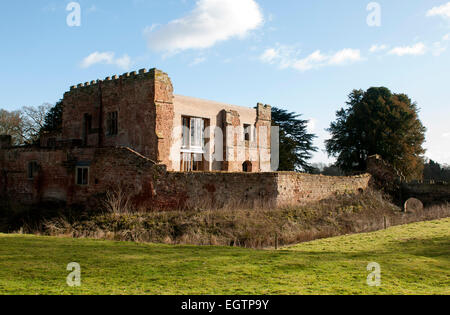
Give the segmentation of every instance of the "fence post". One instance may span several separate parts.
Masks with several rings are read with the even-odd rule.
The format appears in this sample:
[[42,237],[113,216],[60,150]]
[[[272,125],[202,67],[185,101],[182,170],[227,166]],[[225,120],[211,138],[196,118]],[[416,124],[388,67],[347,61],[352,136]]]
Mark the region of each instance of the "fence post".
[[278,234],[279,233],[275,232],[275,250],[278,250]]

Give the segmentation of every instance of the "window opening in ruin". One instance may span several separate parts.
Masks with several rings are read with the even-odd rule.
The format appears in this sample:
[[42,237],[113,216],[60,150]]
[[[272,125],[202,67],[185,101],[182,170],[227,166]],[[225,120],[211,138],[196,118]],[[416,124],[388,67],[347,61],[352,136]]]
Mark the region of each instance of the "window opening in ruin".
[[249,141],[251,140],[251,136],[252,130],[251,125],[247,124],[244,124],[244,137],[245,141]]
[[87,186],[89,183],[89,167],[77,167],[76,172],[76,181],[77,185],[83,186]]
[[88,114],[86,114],[84,115],[83,134],[83,141],[85,146],[88,145],[88,137],[91,131],[92,127],[92,116]]
[[36,161],[32,161],[28,163],[28,179],[34,179],[34,178],[37,174],[39,170],[39,166],[37,162]]
[[107,132],[108,136],[114,136],[118,134],[118,112],[116,111],[114,112],[109,112],[107,115]]

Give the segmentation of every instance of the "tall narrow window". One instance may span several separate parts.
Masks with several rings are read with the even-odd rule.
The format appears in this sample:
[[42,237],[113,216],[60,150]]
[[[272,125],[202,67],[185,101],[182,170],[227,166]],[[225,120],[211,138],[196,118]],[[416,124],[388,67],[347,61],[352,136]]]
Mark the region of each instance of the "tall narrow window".
[[116,111],[114,112],[109,112],[107,115],[107,133],[109,136],[113,136],[118,134],[118,112]]
[[251,125],[247,124],[244,124],[244,137],[245,141],[250,141],[251,139]]
[[76,172],[76,181],[77,185],[83,186],[87,186],[89,183],[89,167],[77,167]]
[[90,132],[91,134],[92,126],[92,116],[88,114],[85,114],[84,116],[83,135],[83,139],[84,145],[88,146],[88,139]]
[[204,167],[203,155],[202,154],[190,153],[181,153],[181,170],[185,172],[200,171],[202,171]]
[[190,146],[191,148],[195,148],[201,150],[203,149],[203,140],[204,124],[204,120],[200,118],[191,118],[191,141]]
[[204,145],[204,133],[205,123],[204,119],[200,118],[195,118],[183,117],[182,120],[183,127],[182,134],[182,148],[198,152],[202,152]]
[[34,179],[34,178],[38,172],[39,168],[38,163],[36,161],[32,161],[28,163],[28,178],[30,179]]
[[182,148],[188,148],[189,146],[190,127],[190,119],[186,117],[183,117],[182,122],[183,126],[182,141]]
[[201,118],[186,117],[182,117],[182,128],[183,126],[182,135],[181,160],[181,171],[199,171],[204,169],[203,162],[204,164],[203,158],[205,143],[204,138],[205,120]]

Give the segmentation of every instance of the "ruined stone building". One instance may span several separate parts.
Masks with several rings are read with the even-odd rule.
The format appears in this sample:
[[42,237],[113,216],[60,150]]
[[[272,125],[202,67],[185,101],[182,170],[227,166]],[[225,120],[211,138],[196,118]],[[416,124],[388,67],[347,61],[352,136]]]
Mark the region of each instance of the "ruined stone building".
[[[41,146],[49,146],[70,140],[82,147],[128,147],[150,159],[166,165],[168,170],[175,171],[248,171],[259,172],[270,171],[270,158],[262,162],[259,156],[263,153],[270,156],[270,141],[258,139],[258,130],[268,131],[266,136],[270,137],[271,107],[258,104],[257,109],[235,106],[183,96],[174,95],[171,81],[168,75],[158,70],[153,69],[148,72],[144,70],[113,77],[74,86],[64,96],[63,132],[58,139],[49,138]],[[217,139],[224,148],[220,148],[223,154],[219,159],[213,157]],[[236,153],[235,157],[227,158],[227,152]],[[230,131],[242,130],[239,134]],[[242,157],[238,159],[238,151]]]
[[364,188],[369,180],[364,177],[337,180],[319,179],[296,173],[271,173],[271,106],[259,104],[254,108],[241,107],[172,94],[173,88],[169,75],[161,71],[154,69],[129,73],[73,86],[65,94],[63,100],[63,124],[61,133],[42,134],[39,146],[11,147],[11,137],[0,136],[0,195],[24,202],[31,203],[46,200],[60,200],[69,203],[87,203],[111,189],[126,187],[130,197],[136,205],[155,208],[179,208],[200,202],[220,206],[231,200],[251,201],[262,200],[276,204],[320,199],[337,191],[346,191]]

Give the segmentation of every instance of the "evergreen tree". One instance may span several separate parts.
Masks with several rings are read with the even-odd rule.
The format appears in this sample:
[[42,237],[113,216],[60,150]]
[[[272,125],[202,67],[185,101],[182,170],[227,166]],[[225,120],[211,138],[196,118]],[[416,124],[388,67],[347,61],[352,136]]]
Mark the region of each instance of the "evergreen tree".
[[53,107],[48,111],[46,116],[45,118],[44,125],[41,130],[41,131],[52,132],[52,131],[61,132],[62,130],[62,123],[63,107],[63,103],[61,99],[60,101],[56,103],[54,107]]
[[279,171],[304,171],[309,172],[313,170],[312,166],[308,162],[312,157],[312,153],[317,151],[317,148],[313,144],[313,140],[317,137],[313,134],[308,133],[307,128],[308,120],[304,120],[300,119],[301,115],[274,107],[272,107],[272,125],[280,127],[280,145],[279,149],[280,157]]
[[365,171],[367,158],[372,155],[379,154],[386,161],[402,172],[409,179],[417,179],[422,178],[423,166],[423,155],[425,151],[422,146],[425,140],[426,129],[418,118],[419,109],[406,94],[394,94],[388,89],[384,87],[371,88],[366,91],[360,90],[354,90],[349,96],[347,108],[343,108],[337,112],[337,120],[333,122],[328,130],[333,137],[325,142],[328,154],[337,158],[337,166],[344,171]]

